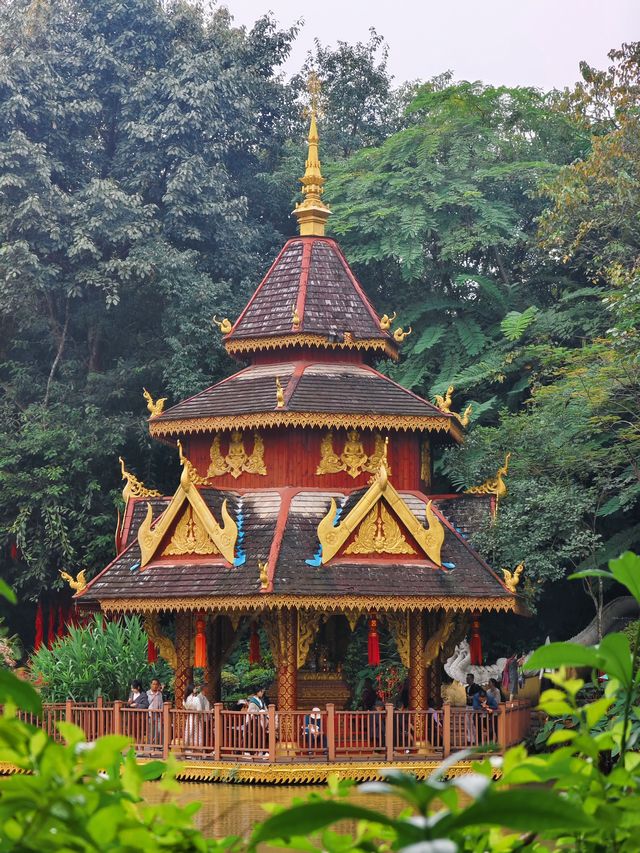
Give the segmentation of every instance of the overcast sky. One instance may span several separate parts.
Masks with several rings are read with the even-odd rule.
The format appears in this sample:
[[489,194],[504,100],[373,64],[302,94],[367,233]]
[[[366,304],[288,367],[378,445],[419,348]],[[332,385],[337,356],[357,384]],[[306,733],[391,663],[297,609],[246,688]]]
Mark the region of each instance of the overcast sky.
[[404,80],[425,79],[451,68],[456,79],[481,80],[489,84],[532,85],[543,88],[562,87],[578,80],[578,62],[583,59],[598,67],[606,67],[609,49],[640,38],[640,0],[436,0],[303,0],[220,0],[232,13],[237,24],[249,25],[264,12],[271,10],[282,26],[289,26],[302,17],[305,22],[287,70],[297,70],[315,37],[325,44],[334,44],[339,39],[351,42],[367,40],[369,28],[373,26],[386,38],[390,48],[389,67],[398,84]]

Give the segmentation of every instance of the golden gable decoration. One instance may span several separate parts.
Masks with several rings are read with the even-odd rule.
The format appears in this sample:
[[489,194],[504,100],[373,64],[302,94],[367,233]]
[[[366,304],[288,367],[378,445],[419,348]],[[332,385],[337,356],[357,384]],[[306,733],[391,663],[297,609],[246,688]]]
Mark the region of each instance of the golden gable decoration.
[[383,504],[379,501],[364,519],[358,529],[356,537],[346,549],[344,554],[416,554],[415,550],[406,540],[398,524]]
[[164,550],[162,556],[184,555],[189,554],[207,555],[220,553],[208,535],[206,530],[199,520],[197,515],[194,515],[192,507],[188,505],[176,527],[170,542]]
[[[227,500],[223,501],[221,508],[222,526],[215,518],[197,488],[193,478],[197,475],[193,466],[180,450],[183,468],[178,489],[155,525],[153,523],[153,510],[151,504],[147,503],[147,513],[138,530],[138,542],[141,554],[140,568],[144,568],[156,554],[164,538],[184,508],[190,508],[192,524],[187,521],[182,532],[182,540],[176,547],[181,544],[187,547],[196,542],[196,531],[198,527],[202,528],[222,556],[233,566],[235,555],[235,547],[238,535],[238,527],[228,509]],[[197,541],[202,547],[202,534],[198,533]]]
[[211,478],[228,474],[237,479],[243,473],[266,475],[267,469],[264,460],[264,442],[258,431],[253,434],[254,440],[253,449],[250,455],[246,452],[242,432],[235,430],[231,433],[228,452],[225,457],[220,449],[221,433],[215,434],[210,450],[210,463],[206,477]]
[[[388,440],[386,438],[378,469],[368,489],[344,519],[336,523],[337,507],[335,499],[331,499],[329,510],[318,526],[317,531],[321,549],[321,561],[324,565],[337,554],[348,539],[363,523],[371,511],[379,503],[385,502],[398,518],[427,557],[441,567],[441,549],[445,535],[445,529],[433,510],[431,500],[426,504],[425,513],[428,528],[422,525],[389,481],[389,474],[387,464],[387,450]],[[397,547],[397,541],[392,543]],[[383,537],[385,532],[383,525]]]
[[374,452],[369,457],[364,450],[360,433],[355,430],[349,430],[342,454],[336,455],[333,444],[333,431],[328,431],[321,441],[321,458],[316,471],[317,476],[345,471],[350,477],[355,478],[364,473],[375,473],[380,465],[380,461],[384,452],[384,441],[379,432],[375,434]]

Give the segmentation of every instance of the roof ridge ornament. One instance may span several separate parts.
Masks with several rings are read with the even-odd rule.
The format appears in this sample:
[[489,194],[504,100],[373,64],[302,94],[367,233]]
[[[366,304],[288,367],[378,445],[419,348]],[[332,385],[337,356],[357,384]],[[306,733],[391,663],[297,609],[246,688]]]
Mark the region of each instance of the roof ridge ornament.
[[303,201],[297,205],[293,212],[298,221],[299,232],[301,236],[325,236],[325,224],[331,211],[323,202],[321,198],[323,193],[325,180],[322,174],[318,150],[319,140],[317,124],[318,104],[321,85],[316,72],[311,72],[308,79],[307,87],[310,97],[310,104],[308,110],[310,121],[308,137],[308,154],[305,164],[305,172],[301,180]]

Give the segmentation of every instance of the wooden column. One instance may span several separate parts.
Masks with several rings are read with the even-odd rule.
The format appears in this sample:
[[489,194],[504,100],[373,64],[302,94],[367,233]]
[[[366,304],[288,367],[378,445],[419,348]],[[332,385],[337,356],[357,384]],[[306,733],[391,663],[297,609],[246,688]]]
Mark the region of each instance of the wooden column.
[[428,706],[426,688],[426,673],[424,665],[425,629],[424,614],[421,612],[411,611],[409,617],[409,706],[411,710],[425,710]]
[[295,711],[297,708],[297,611],[292,609],[282,610],[279,616],[279,651],[277,672],[278,676],[278,712]]
[[205,630],[207,649],[207,663],[204,670],[205,694],[209,701],[212,705],[220,701],[219,688],[219,671],[217,668],[217,661],[219,657],[219,643],[216,642],[218,620],[215,614],[210,614],[206,620]]
[[175,619],[175,637],[176,659],[175,684],[175,706],[180,709],[183,704],[186,687],[193,677],[193,669],[191,657],[191,642],[193,615],[190,611],[177,613]]

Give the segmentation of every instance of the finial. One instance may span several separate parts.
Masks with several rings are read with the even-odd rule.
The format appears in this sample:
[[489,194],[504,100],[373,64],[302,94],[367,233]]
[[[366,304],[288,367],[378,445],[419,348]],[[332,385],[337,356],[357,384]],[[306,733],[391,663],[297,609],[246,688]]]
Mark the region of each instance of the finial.
[[262,561],[258,560],[259,578],[261,586],[263,590],[267,588],[269,584],[268,572],[269,566],[268,561]]
[[520,580],[520,577],[524,569],[524,562],[517,565],[514,571],[512,572],[507,569],[502,569],[503,576],[505,585],[509,591],[515,594]]
[[58,570],[63,580],[67,582],[71,588],[77,592],[81,592],[87,587],[86,574],[86,570],[83,570],[78,573],[75,579],[68,573],[62,570]]
[[217,325],[223,335],[230,333],[233,327],[231,323],[227,318],[223,318],[222,320],[218,320],[215,314],[212,319],[212,322]]
[[300,236],[324,236],[326,220],[330,214],[329,208],[322,202],[321,197],[324,191],[323,187],[325,180],[322,175],[318,151],[319,136],[317,126],[318,101],[320,90],[320,82],[316,73],[312,72],[309,76],[307,88],[310,96],[310,104],[309,108],[310,124],[308,138],[308,155],[305,165],[305,173],[301,179],[303,202],[297,205],[293,213],[297,217]]
[[300,317],[297,310],[297,306],[294,304],[292,307],[292,326],[295,331],[299,331],[301,323]]
[[284,391],[279,378],[277,376],[276,381],[276,397],[277,401],[276,404],[276,408],[280,409],[285,407]]
[[150,393],[143,387],[143,395],[147,403],[147,408],[150,413],[150,417],[156,417],[163,413],[164,407],[167,397],[161,398],[154,402]]
[[401,342],[408,336],[413,332],[411,326],[406,332],[400,327],[394,331],[393,336],[395,341],[399,343]]
[[385,313],[380,319],[379,323],[380,327],[383,331],[388,331],[392,323],[397,317],[397,312],[394,311],[393,315],[389,315]]

